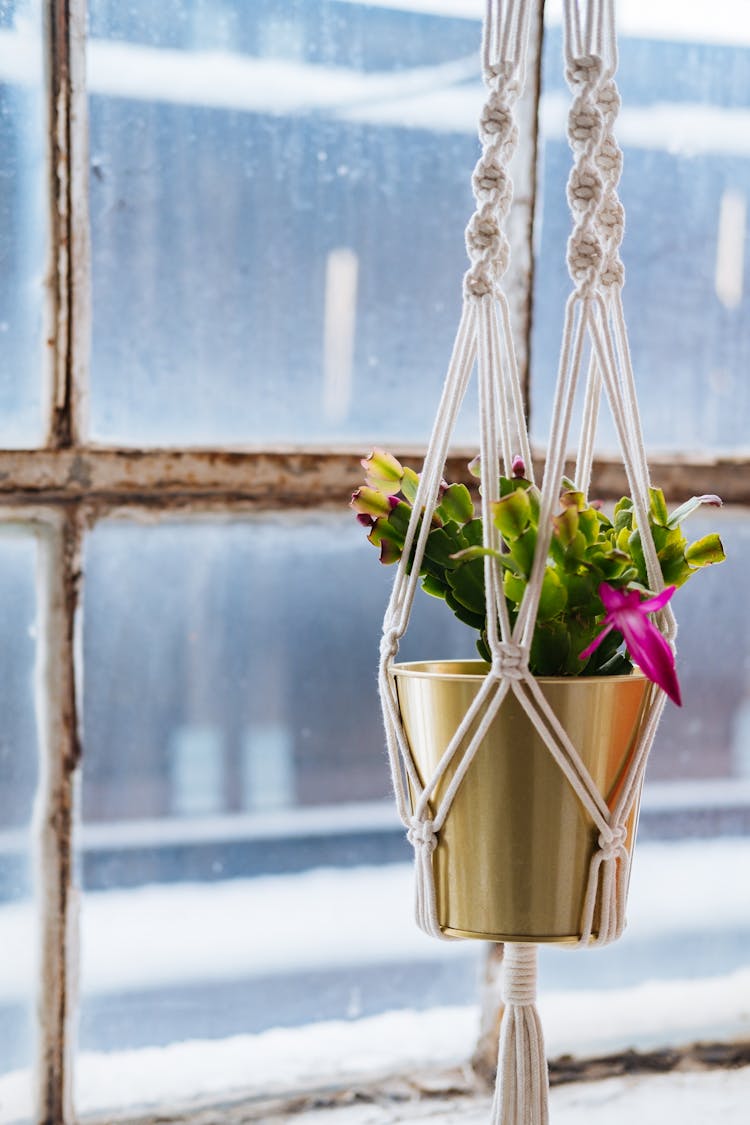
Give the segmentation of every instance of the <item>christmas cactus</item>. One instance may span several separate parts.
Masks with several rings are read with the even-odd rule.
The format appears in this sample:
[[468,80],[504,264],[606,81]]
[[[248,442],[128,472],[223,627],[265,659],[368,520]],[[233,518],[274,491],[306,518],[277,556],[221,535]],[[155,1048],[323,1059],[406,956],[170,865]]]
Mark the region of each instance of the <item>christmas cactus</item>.
[[[689,544],[682,531],[682,522],[702,504],[721,505],[714,495],[694,497],[669,514],[662,490],[651,488],[649,521],[666,588],[659,594],[649,589],[644,556],[631,498],[619,499],[611,517],[563,478],[558,512],[555,517],[528,666],[536,676],[627,674],[635,663],[677,703],[681,702],[672,649],[648,616],[663,607],[672,595],[696,570],[725,559],[722,542],[715,532]],[[487,628],[482,520],[476,516],[472,494],[463,483],[443,485],[419,571],[425,592],[444,601],[457,618],[476,632],[478,653],[488,661]],[[419,480],[417,473],[385,451],[376,450],[361,462],[366,472],[365,484],[353,493],[351,505],[385,565],[400,560]],[[530,575],[539,526],[540,492],[526,477],[524,463],[516,457],[511,478],[500,478],[500,498],[493,506],[493,520],[501,539],[501,550],[492,552],[503,567],[504,592],[511,622],[515,620]]]

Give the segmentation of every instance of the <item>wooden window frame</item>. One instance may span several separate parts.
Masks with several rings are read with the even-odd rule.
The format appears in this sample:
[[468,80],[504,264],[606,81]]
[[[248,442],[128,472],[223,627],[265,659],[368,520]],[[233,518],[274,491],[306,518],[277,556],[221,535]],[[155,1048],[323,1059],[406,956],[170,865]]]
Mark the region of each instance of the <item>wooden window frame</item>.
[[[74,1122],[72,1079],[73,1024],[76,1005],[73,966],[77,959],[77,908],[73,875],[76,775],[81,759],[79,637],[83,542],[86,531],[102,518],[125,514],[137,518],[158,513],[243,515],[271,510],[342,509],[348,494],[359,483],[361,450],[307,446],[260,448],[140,448],[99,446],[86,441],[86,407],[89,372],[90,266],[87,189],[86,0],[44,0],[44,41],[48,139],[49,265],[46,281],[46,439],[39,449],[0,450],[0,519],[33,528],[39,544],[38,589],[39,619],[37,667],[40,769],[34,828],[41,937],[34,1120],[47,1125]],[[526,388],[532,313],[532,230],[534,217],[536,152],[534,143],[519,154],[511,241],[513,248],[513,313]],[[750,505],[750,460],[732,457],[670,458],[653,461],[659,482],[674,500],[710,487],[732,504]],[[536,134],[542,30],[541,12],[533,36],[537,65],[521,111],[528,136]],[[599,459],[594,467],[600,496],[612,498],[627,489],[622,466],[614,459]],[[467,479],[466,464],[474,452],[456,449],[447,466],[452,479]],[[423,448],[397,449],[396,453],[418,459]]]

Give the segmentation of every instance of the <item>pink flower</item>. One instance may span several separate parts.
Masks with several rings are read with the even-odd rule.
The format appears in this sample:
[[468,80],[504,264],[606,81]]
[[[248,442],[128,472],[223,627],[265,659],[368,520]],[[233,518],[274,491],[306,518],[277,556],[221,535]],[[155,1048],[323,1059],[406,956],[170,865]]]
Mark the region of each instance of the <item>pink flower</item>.
[[621,633],[631,657],[648,679],[660,686],[677,705],[681,706],[681,694],[675,666],[674,654],[669,644],[647,615],[662,609],[672,597],[676,587],[668,587],[655,597],[643,599],[637,590],[619,590],[603,582],[599,588],[599,595],[605,608],[604,629],[580,655],[580,659],[586,660],[614,628]]

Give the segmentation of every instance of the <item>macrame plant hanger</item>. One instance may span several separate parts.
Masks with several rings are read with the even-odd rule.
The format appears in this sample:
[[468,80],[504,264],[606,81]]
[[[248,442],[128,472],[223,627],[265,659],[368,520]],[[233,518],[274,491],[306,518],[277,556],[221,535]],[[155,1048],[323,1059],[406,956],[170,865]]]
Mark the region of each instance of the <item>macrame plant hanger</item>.
[[[621,297],[624,275],[619,253],[625,218],[617,192],[623,157],[612,132],[620,101],[614,78],[617,65],[614,0],[564,0],[565,74],[573,96],[567,129],[574,160],[568,183],[568,199],[574,221],[567,257],[573,288],[566,306],[558,375],[541,495],[538,540],[532,569],[515,623],[511,627],[498,560],[484,557],[490,671],[429,779],[421,784],[403,727],[392,667],[408,623],[453,429],[475,365],[478,379],[483,545],[498,551],[502,545],[491,515],[491,504],[499,499],[499,471],[510,477],[514,454],[520,454],[532,480],[533,468],[508,304],[501,285],[510,255],[504,228],[513,190],[508,169],[518,138],[513,112],[523,89],[531,14],[537,0],[487,0],[482,57],[486,97],[479,125],[482,152],[472,178],[476,209],[465,231],[470,267],[466,274],[460,323],[383,626],[379,685],[397,807],[415,853],[417,924],[428,934],[443,939],[437,912],[432,856],[455,795],[507,694],[513,692],[597,829],[599,842],[591,861],[577,945],[607,944],[622,934],[630,857],[625,845],[627,821],[636,800],[665,698],[660,689],[649,692],[647,715],[613,809],[608,807],[572,742],[528,669],[529,656],[564,465],[576,389],[585,367],[583,419],[576,463],[576,488],[588,494],[602,391],[611,410],[640,533],[650,587],[657,593],[664,586],[648,518],[650,484]],[[547,1072],[542,1032],[536,1005],[536,945],[506,942],[504,965],[504,1010],[492,1121],[500,1125],[544,1125],[547,1121]],[[669,606],[655,620],[671,644],[677,629]],[[450,764],[456,769],[437,806],[433,795]]]

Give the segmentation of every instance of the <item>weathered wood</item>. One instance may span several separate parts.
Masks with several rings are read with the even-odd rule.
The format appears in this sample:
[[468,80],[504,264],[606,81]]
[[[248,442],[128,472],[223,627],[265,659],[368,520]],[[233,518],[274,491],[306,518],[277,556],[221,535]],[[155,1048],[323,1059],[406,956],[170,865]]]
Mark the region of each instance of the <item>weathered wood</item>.
[[72,1047],[71,1028],[74,1011],[78,928],[77,901],[72,879],[75,776],[80,756],[75,667],[75,629],[79,595],[81,537],[73,512],[60,514],[37,528],[39,626],[37,644],[36,684],[40,767],[34,821],[40,948],[37,1013],[36,1121],[44,1125],[67,1125],[74,1120],[72,1104]]
[[[63,505],[87,501],[97,515],[122,506],[147,508],[304,509],[346,505],[350,492],[362,482],[363,472],[358,460],[367,451],[342,448],[334,450],[313,447],[239,450],[205,449],[137,449],[82,446],[75,448],[28,450],[0,450],[0,505],[14,508],[32,504]],[[671,500],[680,501],[694,493],[717,492],[728,504],[750,504],[750,463],[739,457],[720,456],[698,459],[664,457],[651,460],[652,477]],[[599,458],[594,465],[592,495],[613,500],[628,491],[623,467],[616,459]],[[474,450],[455,450],[447,460],[446,478],[477,485],[467,468]],[[393,452],[419,468],[424,450],[418,447],[397,447]],[[541,458],[535,467],[541,474]]]

